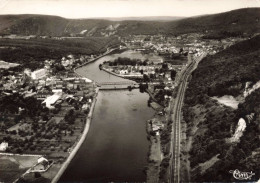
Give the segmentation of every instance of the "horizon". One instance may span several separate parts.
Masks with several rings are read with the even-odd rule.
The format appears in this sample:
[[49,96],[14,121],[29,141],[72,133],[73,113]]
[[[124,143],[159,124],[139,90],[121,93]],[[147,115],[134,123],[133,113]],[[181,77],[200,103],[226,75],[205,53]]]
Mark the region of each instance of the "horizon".
[[19,15],[23,14],[36,15],[44,15],[57,16],[72,19],[113,19],[136,18],[147,18],[152,17],[156,18],[169,17],[178,17],[183,18],[221,13],[238,9],[249,8],[260,8],[260,0],[231,0],[227,2],[223,2],[226,0],[163,0],[159,2],[155,0],[101,0],[97,1],[93,0],[62,0],[15,0],[11,1],[7,0],[0,0],[0,15]]

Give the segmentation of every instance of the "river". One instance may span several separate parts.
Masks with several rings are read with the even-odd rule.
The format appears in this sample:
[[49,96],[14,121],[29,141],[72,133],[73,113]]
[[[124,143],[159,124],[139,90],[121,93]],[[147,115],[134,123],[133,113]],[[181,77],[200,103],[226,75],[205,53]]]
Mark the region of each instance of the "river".
[[[149,98],[148,94],[144,93],[140,93],[138,89],[130,91],[126,90],[108,91],[100,91],[98,95],[97,101],[89,131],[86,139],[63,175],[60,180],[62,182],[84,182],[94,182],[101,181],[105,182],[110,181],[145,181],[146,178],[143,170],[147,164],[147,155],[149,148],[149,141],[147,140],[146,127],[146,121],[152,118],[154,111],[148,107],[147,102]],[[124,53],[110,55],[103,57],[92,63],[77,69],[77,72],[82,75],[94,80],[97,82],[104,82],[125,81],[126,79],[120,78],[109,74],[99,69],[99,64],[108,60],[112,60],[118,57],[125,57],[145,59],[150,56],[140,54],[139,52],[129,51],[122,52]]]

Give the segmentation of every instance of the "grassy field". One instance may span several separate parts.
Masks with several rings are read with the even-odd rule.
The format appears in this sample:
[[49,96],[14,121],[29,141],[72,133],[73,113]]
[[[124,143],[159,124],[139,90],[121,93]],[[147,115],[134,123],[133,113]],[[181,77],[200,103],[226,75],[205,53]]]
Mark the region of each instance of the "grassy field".
[[21,176],[25,171],[31,167],[36,164],[39,157],[35,156],[24,156],[16,155],[12,156],[6,155],[0,155],[0,182],[12,182]]

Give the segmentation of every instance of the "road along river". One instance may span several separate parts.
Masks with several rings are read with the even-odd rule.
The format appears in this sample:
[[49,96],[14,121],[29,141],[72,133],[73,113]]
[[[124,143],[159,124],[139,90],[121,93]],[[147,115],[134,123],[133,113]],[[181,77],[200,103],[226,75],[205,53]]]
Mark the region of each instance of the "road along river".
[[[140,93],[138,89],[130,91],[126,90],[118,90],[100,91],[98,94],[97,100],[90,128],[86,139],[83,143],[76,155],[62,176],[59,182],[77,182],[82,181],[86,182],[109,181],[145,181],[146,178],[143,170],[147,164],[147,156],[149,145],[146,132],[146,121],[152,118],[154,111],[148,107],[147,102],[149,98],[148,94],[144,93]],[[127,51],[120,54],[109,55],[101,58],[94,62],[77,69],[76,72],[97,82],[111,82],[126,81],[126,79],[117,77],[100,70],[98,66],[105,61],[114,59],[118,57],[124,57],[145,59],[150,57],[133,51]]]

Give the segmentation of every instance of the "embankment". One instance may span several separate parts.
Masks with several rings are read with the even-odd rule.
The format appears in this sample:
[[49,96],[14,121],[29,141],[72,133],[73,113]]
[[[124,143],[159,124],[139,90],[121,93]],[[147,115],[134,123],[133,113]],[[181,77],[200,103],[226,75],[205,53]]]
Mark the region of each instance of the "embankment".
[[79,149],[86,138],[87,134],[88,133],[91,121],[97,98],[98,92],[99,89],[97,87],[96,92],[90,111],[87,117],[86,122],[83,133],[82,134],[80,139],[75,146],[66,160],[63,164],[59,171],[53,179],[52,178],[52,183],[57,183],[62,175],[65,171],[68,166],[76,154]]

